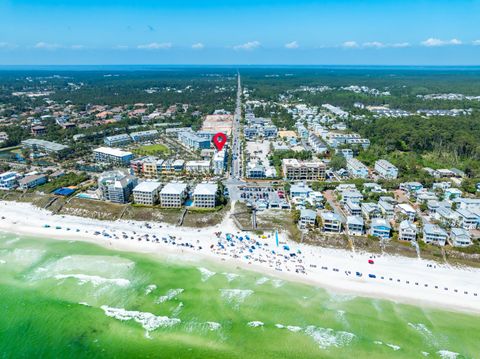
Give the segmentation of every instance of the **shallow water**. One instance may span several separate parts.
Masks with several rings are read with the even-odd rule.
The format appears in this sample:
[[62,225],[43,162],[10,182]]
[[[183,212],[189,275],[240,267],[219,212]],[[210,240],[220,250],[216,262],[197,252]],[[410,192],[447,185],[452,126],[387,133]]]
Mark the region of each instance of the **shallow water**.
[[476,316],[422,308],[385,301],[331,293],[322,289],[288,282],[251,272],[234,270],[209,263],[199,265],[172,263],[147,256],[109,250],[88,243],[60,241],[0,235],[0,358],[22,357],[93,358],[97,357],[226,358],[422,358],[427,356],[431,358],[480,358],[480,318]]

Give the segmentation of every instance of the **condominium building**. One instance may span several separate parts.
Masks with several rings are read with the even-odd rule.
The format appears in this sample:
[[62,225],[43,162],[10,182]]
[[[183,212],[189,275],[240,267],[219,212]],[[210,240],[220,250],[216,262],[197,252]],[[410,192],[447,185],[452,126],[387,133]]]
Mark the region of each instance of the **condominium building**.
[[108,136],[104,138],[104,141],[105,145],[110,146],[121,146],[126,145],[132,142],[132,141],[131,137],[127,134],[120,134],[118,135]]
[[187,184],[178,182],[170,182],[161,189],[160,196],[160,202],[162,207],[175,208],[180,208],[186,200],[187,196]]
[[136,177],[122,171],[117,170],[115,171],[108,171],[101,174],[98,180],[98,189],[100,193],[102,199],[116,203],[127,203],[134,187],[136,186],[137,182]]
[[326,167],[324,163],[316,161],[302,161],[295,159],[282,159],[282,168],[285,180],[324,180],[325,178]]
[[216,199],[217,195],[218,185],[213,183],[201,183],[197,184],[193,192],[193,200],[194,200],[193,204],[195,207],[210,208],[214,208],[216,204]]
[[398,169],[394,165],[389,162],[385,160],[382,159],[375,162],[375,170],[380,177],[387,179],[396,179],[398,176]]
[[158,138],[159,134],[160,133],[156,130],[146,130],[148,131],[144,131],[134,132],[130,134],[131,139],[135,142],[140,142],[152,140]]
[[161,187],[161,183],[156,181],[145,181],[138,184],[133,190],[134,203],[138,204],[147,205],[154,205],[158,203],[159,199],[159,195]]
[[124,151],[119,149],[107,147],[101,147],[93,150],[95,161],[109,163],[119,165],[128,165],[131,160],[132,160],[133,156],[132,152]]
[[351,159],[347,159],[347,172],[348,170],[350,176],[356,178],[367,178],[369,174],[368,168],[361,162],[358,159],[354,158],[349,158]]
[[178,140],[186,146],[193,149],[206,149],[210,148],[211,140],[208,139],[200,136],[190,131],[184,131],[178,133]]
[[39,139],[28,139],[22,141],[22,146],[30,149],[34,151],[43,151],[47,153],[53,153],[58,154],[67,152],[70,148],[68,146],[57,143]]

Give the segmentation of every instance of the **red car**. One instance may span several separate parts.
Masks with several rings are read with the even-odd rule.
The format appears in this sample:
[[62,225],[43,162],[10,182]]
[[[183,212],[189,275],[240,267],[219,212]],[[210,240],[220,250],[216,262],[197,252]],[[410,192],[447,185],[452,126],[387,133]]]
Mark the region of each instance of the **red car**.
[[368,261],[369,264],[374,264],[374,260],[370,259]]

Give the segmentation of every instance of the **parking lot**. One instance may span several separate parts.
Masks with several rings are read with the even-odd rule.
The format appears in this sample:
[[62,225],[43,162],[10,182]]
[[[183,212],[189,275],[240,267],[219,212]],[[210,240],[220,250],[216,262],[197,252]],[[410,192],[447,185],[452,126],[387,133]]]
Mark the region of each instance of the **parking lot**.
[[240,200],[244,201],[250,206],[254,205],[257,209],[257,210],[261,210],[269,208],[284,209],[289,209],[290,207],[289,203],[287,202],[286,195],[283,189],[276,189],[270,186],[243,186],[239,188],[240,192]]

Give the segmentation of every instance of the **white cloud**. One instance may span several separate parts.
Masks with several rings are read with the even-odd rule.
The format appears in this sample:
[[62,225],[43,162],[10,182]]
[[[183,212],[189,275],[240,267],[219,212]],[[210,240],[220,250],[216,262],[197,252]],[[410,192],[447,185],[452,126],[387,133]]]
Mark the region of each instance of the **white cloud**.
[[473,42],[472,40],[472,45],[476,46],[480,46],[480,40],[474,40]]
[[252,41],[239,45],[237,45],[232,48],[235,50],[245,50],[250,51],[255,49],[261,46],[261,43],[258,41]]
[[172,47],[172,43],[168,42],[164,43],[159,43],[153,42],[153,43],[138,45],[137,48],[140,49],[154,50],[161,49],[169,49]]
[[61,47],[59,44],[42,42],[38,42],[34,47],[34,48],[39,49],[52,50],[57,49]]
[[0,49],[11,49],[16,48],[19,46],[5,42],[0,42]]
[[199,42],[200,43],[196,43],[192,45],[192,49],[200,50],[204,48],[205,46],[204,44]]
[[285,45],[284,44],[285,48],[290,49],[295,49],[299,48],[299,45],[297,41],[294,41],[287,43]]
[[125,50],[129,49],[129,46],[125,45],[117,45],[113,47],[113,49],[120,50]]
[[444,40],[436,38],[430,38],[426,40],[421,42],[421,45],[428,47],[436,47],[454,45],[461,45],[462,43],[463,42],[455,38],[448,40]]
[[78,45],[79,44],[75,45],[72,45],[70,48],[74,50],[81,50],[87,48],[83,45]]
[[391,47],[396,48],[403,48],[410,47],[411,45],[410,43],[406,42],[403,42],[399,43],[394,43],[390,45]]
[[371,48],[383,48],[387,46],[384,43],[376,41],[372,41],[374,42],[366,42],[362,44],[362,47]]
[[342,44],[342,47],[349,48],[358,48],[359,46],[357,42],[355,41],[347,41]]

